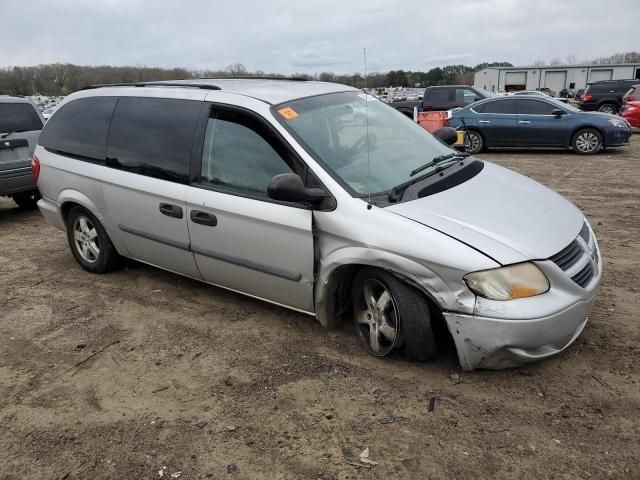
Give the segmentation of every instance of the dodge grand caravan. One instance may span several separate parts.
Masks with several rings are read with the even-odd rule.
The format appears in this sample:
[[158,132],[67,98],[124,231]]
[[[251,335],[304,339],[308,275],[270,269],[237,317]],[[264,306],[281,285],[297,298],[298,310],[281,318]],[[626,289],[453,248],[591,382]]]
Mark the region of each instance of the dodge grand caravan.
[[[595,235],[582,213],[562,196],[527,178],[499,166],[457,152],[390,107],[350,87],[327,83],[269,79],[207,79],[92,87],[67,97],[44,129],[32,162],[42,196],[38,207],[49,222],[66,232],[71,251],[81,268],[98,274],[115,268],[123,256],[312,315],[328,328],[345,319],[352,321],[362,346],[374,356],[385,356],[396,350],[413,360],[427,360],[438,353],[433,331],[441,320],[453,338],[462,368],[502,368],[545,358],[566,349],[584,329],[601,278],[602,264]],[[365,123],[353,121],[355,111],[367,111]]]

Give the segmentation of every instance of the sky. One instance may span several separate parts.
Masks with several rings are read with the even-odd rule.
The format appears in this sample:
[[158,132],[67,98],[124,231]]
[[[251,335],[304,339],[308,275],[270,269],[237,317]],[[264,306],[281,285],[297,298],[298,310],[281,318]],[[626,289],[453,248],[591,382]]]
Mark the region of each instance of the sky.
[[261,70],[268,73],[363,72],[363,48],[367,47],[368,72],[401,69],[423,71],[450,64],[475,65],[482,62],[507,61],[515,65],[529,65],[538,60],[566,59],[569,54],[580,60],[640,49],[639,26],[640,0],[617,0],[610,5],[606,0],[463,0],[446,1],[416,0],[304,0],[0,0],[0,66],[22,66],[49,63],[71,63],[81,65],[123,65],[210,70],[224,69],[229,64],[242,63],[250,70]]

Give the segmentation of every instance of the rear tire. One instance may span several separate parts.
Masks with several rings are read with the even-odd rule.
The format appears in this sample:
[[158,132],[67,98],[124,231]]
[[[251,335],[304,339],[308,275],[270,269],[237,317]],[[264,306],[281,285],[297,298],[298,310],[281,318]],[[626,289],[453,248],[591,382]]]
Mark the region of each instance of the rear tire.
[[12,195],[12,198],[19,208],[25,210],[31,210],[37,208],[37,202],[41,197],[41,196],[38,190],[32,190],[32,191],[16,193],[17,194]]
[[374,356],[381,357],[389,355],[392,351],[399,350],[410,360],[425,361],[434,357],[438,353],[431,325],[431,318],[428,301],[422,293],[385,271],[372,268],[364,268],[354,276],[352,298],[355,325],[358,336],[366,351]]
[[83,207],[76,206],[69,211],[66,221],[68,242],[74,257],[83,269],[92,273],[105,273],[114,270],[119,266],[121,258],[111,242],[105,229],[94,215]]
[[477,131],[473,130],[467,130],[465,133],[465,151],[470,154],[474,155],[481,152],[484,148],[484,141],[481,133]]
[[578,154],[585,155],[592,155],[599,152],[603,147],[602,135],[596,129],[586,128],[575,133],[572,140],[573,151]]
[[617,114],[618,110],[618,108],[615,104],[611,103],[603,103],[603,104],[599,106],[598,111],[603,113],[612,114]]

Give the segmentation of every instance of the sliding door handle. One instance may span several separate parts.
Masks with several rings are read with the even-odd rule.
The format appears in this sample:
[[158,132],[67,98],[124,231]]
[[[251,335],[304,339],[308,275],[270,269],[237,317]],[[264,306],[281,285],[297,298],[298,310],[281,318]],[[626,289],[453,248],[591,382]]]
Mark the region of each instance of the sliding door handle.
[[162,203],[159,205],[159,209],[162,214],[170,217],[179,219],[183,218],[183,212],[182,208],[176,205],[166,203]]
[[190,217],[191,221],[197,224],[214,227],[217,226],[217,217],[214,215],[206,212],[195,210],[191,210]]

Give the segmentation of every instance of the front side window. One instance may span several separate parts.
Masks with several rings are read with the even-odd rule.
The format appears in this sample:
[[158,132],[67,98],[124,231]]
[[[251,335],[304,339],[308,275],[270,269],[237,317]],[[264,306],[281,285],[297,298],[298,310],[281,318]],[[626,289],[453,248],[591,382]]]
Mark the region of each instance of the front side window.
[[96,96],[76,99],[64,104],[46,124],[39,138],[39,144],[48,149],[62,153],[102,162],[105,158],[108,131],[112,115],[117,101],[117,97]]
[[468,105],[474,102],[479,98],[476,93],[468,89],[456,89],[456,103],[459,104]]
[[14,132],[21,132],[41,130],[43,124],[33,106],[27,103],[0,103],[0,134]]
[[531,99],[519,99],[517,105],[517,114],[534,115],[553,115],[553,111],[558,108],[543,101],[539,101]]
[[[410,172],[427,163],[437,156],[454,152],[417,124],[398,111],[371,96],[355,92],[344,92],[305,98],[272,107],[273,114],[298,140],[304,148],[355,196],[387,192],[394,187],[415,178]],[[421,175],[434,171],[437,167],[433,166],[421,171]]]
[[[267,186],[273,176],[284,173],[291,173],[292,169],[283,157],[289,156],[280,143],[261,122],[240,112],[216,110],[208,120],[202,159],[201,182],[235,192],[267,198]],[[290,165],[292,160],[288,158]]]
[[516,114],[516,100],[493,100],[495,101],[488,102],[484,104],[483,113],[500,114]]
[[[188,100],[160,98],[120,97],[113,118],[109,134],[107,150],[107,166],[161,179],[183,183],[188,183],[191,153],[197,121],[202,102]],[[59,112],[51,118],[58,117]]]

